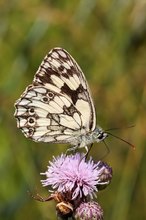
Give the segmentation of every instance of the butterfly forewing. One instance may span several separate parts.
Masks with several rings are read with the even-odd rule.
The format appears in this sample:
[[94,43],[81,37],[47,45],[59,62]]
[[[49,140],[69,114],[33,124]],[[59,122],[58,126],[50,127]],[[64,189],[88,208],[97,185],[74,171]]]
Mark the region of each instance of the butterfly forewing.
[[17,123],[18,127],[22,130],[26,137],[29,137],[36,141],[50,142],[59,143],[72,143],[76,137],[94,130],[96,122],[94,106],[91,98],[89,88],[83,73],[80,68],[76,62],[68,53],[68,52],[61,48],[55,48],[49,52],[42,62],[37,72],[36,73],[32,84],[28,86],[15,105],[16,109],[15,114],[16,119],[17,117]]
[[[83,122],[85,119],[86,121],[85,125],[87,130],[94,130],[95,128],[96,122],[94,106],[91,97],[87,83],[83,73],[78,65],[68,52],[61,48],[54,48],[54,49],[50,51],[48,55],[45,57],[36,74],[34,80],[34,84],[40,84],[44,85],[53,91],[59,91],[57,92],[65,95],[71,98],[73,103],[76,107],[78,107],[80,112],[82,111],[82,115],[84,114]],[[81,105],[84,110],[83,111],[81,110],[80,105]],[[84,111],[87,110],[86,112]]]

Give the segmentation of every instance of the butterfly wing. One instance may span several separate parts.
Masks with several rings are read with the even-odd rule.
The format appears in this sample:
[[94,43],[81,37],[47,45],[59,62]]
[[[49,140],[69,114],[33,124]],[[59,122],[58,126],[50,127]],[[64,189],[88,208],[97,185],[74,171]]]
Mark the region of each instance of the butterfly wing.
[[83,73],[80,68],[76,62],[68,53],[68,52],[61,48],[53,48],[44,59],[35,75],[33,82],[30,86],[28,86],[18,101],[16,102],[15,107],[16,107],[15,116],[17,119],[17,125],[22,131],[26,137],[29,137],[36,141],[50,142],[59,143],[72,143],[76,137],[94,130],[96,122],[94,105],[93,104],[90,93],[89,88]]

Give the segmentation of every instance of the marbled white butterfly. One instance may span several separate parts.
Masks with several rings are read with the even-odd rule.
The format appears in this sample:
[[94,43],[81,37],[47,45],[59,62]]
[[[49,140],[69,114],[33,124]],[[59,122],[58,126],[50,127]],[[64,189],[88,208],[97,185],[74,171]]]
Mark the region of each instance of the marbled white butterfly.
[[82,71],[76,62],[68,52],[61,48],[58,47],[51,50],[46,56],[39,67],[36,73],[32,84],[28,86],[20,98],[16,101],[15,106],[16,107],[15,116],[17,120],[17,127],[21,129],[25,136],[37,142],[64,143],[70,144],[76,148],[84,147],[88,150],[87,146],[95,142],[101,141],[108,135],[98,125],[96,128],[96,119],[94,106],[86,79]]

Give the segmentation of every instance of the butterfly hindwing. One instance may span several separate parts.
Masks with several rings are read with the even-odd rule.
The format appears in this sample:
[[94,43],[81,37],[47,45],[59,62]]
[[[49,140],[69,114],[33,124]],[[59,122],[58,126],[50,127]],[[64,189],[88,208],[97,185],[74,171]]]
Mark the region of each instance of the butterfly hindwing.
[[95,125],[96,121],[95,116],[95,111],[86,80],[80,68],[76,62],[64,49],[60,48],[55,48],[49,52],[42,62],[34,78],[32,85],[28,86],[25,91],[15,105],[16,109],[15,116],[17,119],[17,123],[18,127],[22,130],[26,137],[29,137],[36,141],[50,142],[59,143],[71,143],[76,135],[80,135],[81,133],[85,133],[95,129]]

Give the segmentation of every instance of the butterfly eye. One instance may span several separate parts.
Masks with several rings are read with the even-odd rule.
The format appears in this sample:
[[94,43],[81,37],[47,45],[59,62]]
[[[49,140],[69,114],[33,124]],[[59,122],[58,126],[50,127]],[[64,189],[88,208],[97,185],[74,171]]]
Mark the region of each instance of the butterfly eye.
[[28,113],[31,115],[33,115],[35,111],[34,112],[34,108],[30,108],[29,110],[28,108]]
[[30,126],[34,126],[35,124],[35,119],[33,117],[29,117],[28,120],[28,125]]

